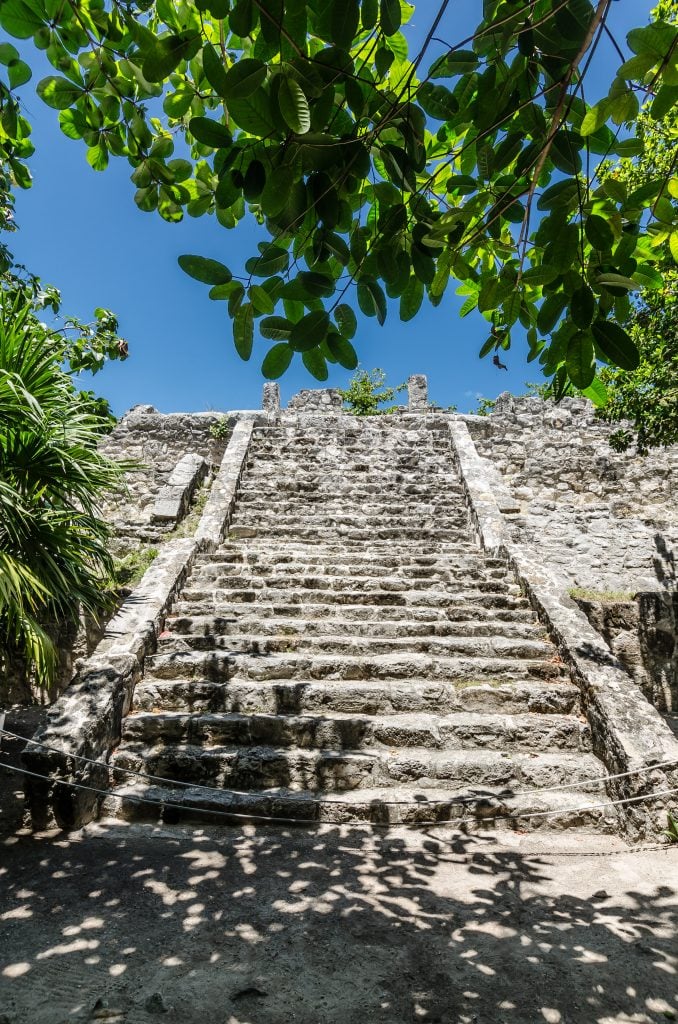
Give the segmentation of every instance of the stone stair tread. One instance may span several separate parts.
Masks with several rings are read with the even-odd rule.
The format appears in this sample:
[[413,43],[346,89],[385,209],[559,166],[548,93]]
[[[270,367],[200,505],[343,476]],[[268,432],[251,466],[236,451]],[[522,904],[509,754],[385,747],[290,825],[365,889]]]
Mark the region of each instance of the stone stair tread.
[[[340,793],[272,788],[246,793],[210,792],[198,787],[165,787],[138,783],[116,787],[104,801],[104,814],[135,820],[163,820],[169,824],[187,820],[207,822],[211,810],[216,818],[231,813],[236,824],[241,820],[238,816],[272,819],[333,824],[352,823],[399,824],[449,821],[462,827],[508,828],[528,831],[544,828],[555,831],[566,829],[616,832],[616,819],[612,808],[585,810],[600,801],[588,791],[570,790],[562,792],[541,793],[538,789],[515,796],[500,787],[468,787],[457,792],[443,792],[418,786],[377,787]],[[155,804],[176,804],[163,810]],[[153,805],[139,804],[144,798],[153,801]]]
[[378,680],[299,680],[276,682],[252,680],[221,682],[209,682],[187,678],[167,680],[145,680],[138,684],[135,693],[135,707],[141,710],[179,710],[189,714],[196,705],[201,705],[200,711],[258,712],[280,714],[295,712],[304,713],[311,708],[323,711],[345,710],[353,714],[390,714],[405,711],[447,713],[464,710],[534,712],[545,714],[563,714],[578,713],[580,706],[579,689],[568,679],[520,679],[498,683],[490,682],[459,683],[424,680],[388,681]]
[[259,631],[261,637],[332,636],[350,631],[356,636],[367,636],[379,639],[390,636],[420,638],[436,638],[472,636],[480,637],[509,635],[519,638],[547,639],[544,628],[540,623],[495,619],[418,622],[406,623],[375,619],[360,623],[339,617],[301,620],[290,616],[280,616],[276,618],[234,617],[202,614],[193,616],[174,615],[167,618],[164,629],[176,637],[189,637],[230,636],[233,628],[251,635]]

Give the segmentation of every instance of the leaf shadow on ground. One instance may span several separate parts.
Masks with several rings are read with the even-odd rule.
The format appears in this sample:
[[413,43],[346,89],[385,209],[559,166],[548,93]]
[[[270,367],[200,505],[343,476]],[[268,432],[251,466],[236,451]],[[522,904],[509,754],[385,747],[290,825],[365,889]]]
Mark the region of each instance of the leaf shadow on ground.
[[571,858],[499,846],[491,835],[362,828],[279,829],[146,829],[103,824],[85,833],[53,837],[10,836],[0,847],[0,1004],[10,1024],[63,1024],[68,1021],[173,1022],[211,1024],[422,1022],[497,1024],[656,1022],[678,1018],[678,858],[673,848],[653,854],[654,876],[648,876],[641,854],[623,851],[604,857],[581,857],[570,839]]

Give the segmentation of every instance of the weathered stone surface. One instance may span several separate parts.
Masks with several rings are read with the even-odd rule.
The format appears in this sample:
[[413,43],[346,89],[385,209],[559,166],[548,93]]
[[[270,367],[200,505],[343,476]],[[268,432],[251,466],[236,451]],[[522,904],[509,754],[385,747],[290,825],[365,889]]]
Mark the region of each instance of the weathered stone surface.
[[559,405],[536,398],[517,398],[501,395],[490,417],[464,417],[478,450],[496,468],[519,511],[510,525],[511,537],[532,552],[539,561],[557,568],[566,585],[614,593],[675,587],[678,546],[678,445],[639,456],[632,450],[624,454],[613,452],[608,439],[614,428],[596,418],[592,404],[583,399],[564,399]]
[[[639,692],[601,637],[590,625],[585,615],[567,595],[565,583],[551,564],[548,573],[530,550],[510,539],[509,530],[493,498],[485,471],[486,462],[476,452],[465,424],[457,420],[450,427],[462,476],[466,484],[477,528],[485,547],[506,558],[517,574],[521,584],[549,630],[582,690],[584,708],[593,731],[594,749],[612,774],[638,772],[610,783],[610,790],[618,799],[630,801],[626,806],[626,822],[640,834],[657,834],[664,822],[666,799],[631,801],[678,785],[678,742],[657,712]],[[668,766],[653,770],[653,765],[663,765],[668,761]]]
[[264,413],[275,419],[279,416],[281,408],[280,399],[280,388],[278,382],[266,382],[263,386],[263,393],[262,406]]
[[408,378],[407,384],[408,398],[408,407],[410,412],[421,412],[427,409],[428,405],[428,385],[426,375],[413,375]]
[[[263,410],[209,420],[210,445],[223,443],[224,422],[230,439],[193,538],[166,541],[150,571],[109,627],[106,636],[40,739],[53,736],[55,754],[33,743],[27,762],[107,791],[105,812],[136,818],[158,814],[137,801],[146,773],[164,778],[156,799],[179,804],[178,818],[231,813],[333,821],[418,821],[454,819],[524,828],[629,828],[636,834],[657,835],[666,805],[659,792],[676,784],[676,771],[662,762],[678,757],[677,741],[566,592],[573,581],[572,517],[584,516],[591,544],[624,518],[613,498],[618,466],[596,463],[604,487],[596,491],[588,466],[605,436],[582,403],[543,407],[504,397],[493,418],[463,417],[427,406],[424,379],[411,378],[409,406],[390,416],[361,419],[343,414],[339,391],[303,391],[281,412],[277,390],[266,390]],[[190,416],[183,440],[179,421],[137,408],[120,434],[183,467],[173,478],[168,464],[160,486],[190,487],[189,453],[209,462]],[[37,781],[29,793],[36,823],[51,816],[68,828],[96,814],[98,797],[59,784],[45,791]],[[526,526],[548,492],[553,515],[539,541]],[[632,574],[645,556],[649,518],[630,546]],[[654,644],[668,621],[658,600],[648,633]],[[110,766],[73,767],[77,752],[105,762],[115,746]],[[672,486],[662,479],[663,523],[670,523]],[[579,448],[570,441],[583,415],[587,441]],[[612,541],[609,579],[623,573]],[[618,813],[606,802],[606,794],[630,802]],[[606,772],[634,772],[625,779],[605,781]],[[639,495],[647,495],[633,459],[633,471]],[[662,535],[667,567],[671,557],[666,530]],[[626,510],[644,498],[624,496]]]
[[186,513],[194,492],[204,479],[208,471],[208,464],[202,455],[195,453],[187,453],[178,461],[168,479],[167,483],[159,492],[151,513],[151,523],[178,523]]

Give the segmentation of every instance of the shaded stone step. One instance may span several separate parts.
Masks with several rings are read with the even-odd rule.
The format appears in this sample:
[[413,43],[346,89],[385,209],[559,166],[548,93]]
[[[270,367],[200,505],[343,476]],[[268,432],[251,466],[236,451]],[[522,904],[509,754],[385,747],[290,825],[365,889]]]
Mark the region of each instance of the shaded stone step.
[[343,564],[332,562],[318,564],[310,556],[305,563],[294,560],[287,562],[281,559],[274,562],[236,560],[202,563],[195,567],[191,578],[200,582],[213,581],[218,584],[227,579],[258,580],[263,584],[278,577],[281,572],[288,579],[347,579],[373,586],[384,580],[395,580],[404,585],[411,583],[414,587],[426,584],[430,587],[432,580],[436,583],[456,583],[472,579],[485,582],[496,581],[513,581],[504,567],[487,568],[483,564],[453,567],[413,565],[399,567],[381,566],[367,562]]
[[225,712],[283,714],[313,712],[367,714],[435,713],[446,714],[461,711],[554,714],[577,714],[580,708],[579,689],[569,681],[521,680],[505,683],[459,681],[455,683],[410,679],[404,682],[382,681],[281,681],[267,682],[245,681],[213,682],[189,679],[169,680],[144,679],[135,689],[135,708],[143,711]]
[[285,542],[288,538],[305,539],[311,541],[321,541],[327,537],[328,533],[340,536],[347,540],[362,541],[377,540],[401,542],[405,540],[437,542],[448,542],[463,541],[467,539],[467,533],[461,530],[412,527],[407,530],[377,526],[370,528],[351,528],[339,525],[311,526],[289,526],[274,524],[258,527],[235,523],[229,528],[228,537],[232,540],[246,539],[253,537],[266,537],[283,539]]
[[201,587],[197,580],[195,585],[188,585],[182,593],[182,601],[192,603],[205,602],[205,611],[210,606],[223,608],[235,604],[302,604],[308,608],[319,604],[333,607],[337,605],[359,604],[380,606],[449,608],[454,606],[477,604],[489,608],[519,608],[528,607],[527,600],[518,596],[518,586],[507,584],[502,593],[491,587],[487,592],[478,587],[445,591],[429,589],[394,591],[360,588],[349,590],[304,589],[297,586],[270,586],[257,589],[232,587],[227,589],[215,587]]
[[249,542],[237,545],[231,544],[222,545],[216,551],[199,555],[195,563],[196,567],[211,566],[248,565],[259,567],[288,566],[292,568],[309,566],[319,571],[330,571],[333,566],[344,571],[354,568],[357,574],[372,571],[376,574],[387,574],[391,571],[404,574],[412,570],[427,571],[439,570],[454,573],[461,573],[480,566],[484,571],[507,572],[506,564],[503,560],[486,556],[478,549],[456,555],[433,553],[424,554],[400,549],[395,553],[384,550],[372,552],[368,555],[344,549],[332,549],[327,552],[323,546],[310,548],[306,545],[282,550],[279,546],[263,546]]
[[433,591],[452,595],[460,590],[475,590],[482,593],[515,594],[519,591],[516,583],[505,578],[489,578],[479,573],[468,573],[461,577],[446,579],[442,577],[420,577],[399,578],[395,576],[371,577],[344,575],[340,576],[308,574],[260,575],[255,571],[234,574],[205,572],[201,570],[193,574],[186,592],[194,595],[203,589],[206,594],[222,592],[227,601],[227,594],[233,591],[252,591],[281,592],[291,588],[330,595],[335,593],[386,594],[398,594],[411,595],[417,592],[429,594]]
[[286,602],[284,597],[279,601],[253,604],[248,602],[234,603],[217,607],[218,601],[202,599],[198,601],[180,600],[175,603],[173,612],[176,617],[210,616],[233,622],[244,616],[265,619],[284,617],[289,619],[319,622],[325,619],[370,622],[375,620],[400,623],[449,623],[500,619],[506,622],[534,623],[534,615],[527,601],[522,598],[499,599],[493,594],[471,602],[450,603],[443,607],[409,605],[352,604],[347,603],[303,604],[299,598],[293,603]]
[[519,680],[529,677],[547,679],[560,677],[565,670],[558,660],[472,656],[432,657],[422,654],[388,654],[377,657],[323,654],[232,655],[217,649],[206,653],[192,652],[153,655],[146,659],[146,676],[153,678],[200,678],[217,682],[235,678],[261,680],[306,679],[424,679],[480,681],[489,677],[499,681]]
[[224,651],[230,653],[260,655],[286,653],[290,652],[374,657],[380,655],[419,653],[447,657],[459,654],[481,657],[552,658],[556,653],[556,647],[543,640],[514,637],[485,636],[429,637],[422,638],[406,637],[379,638],[371,636],[308,636],[287,634],[278,636],[242,635],[235,634],[223,636],[177,635],[162,636],[158,643],[158,654],[178,653],[188,650],[197,652]]
[[165,631],[177,636],[196,637],[207,639],[245,633],[261,637],[292,638],[315,636],[344,636],[406,639],[411,636],[414,640],[441,637],[499,637],[544,640],[549,639],[544,628],[539,622],[492,618],[487,619],[471,617],[467,619],[422,622],[401,620],[395,621],[375,619],[364,621],[325,617],[317,619],[290,617],[266,618],[248,614],[248,610],[241,609],[241,616],[200,615],[171,617],[166,620]]
[[226,825],[242,825],[248,818],[255,823],[265,824],[260,818],[289,822],[336,824],[367,822],[382,824],[416,824],[451,822],[460,828],[558,832],[571,829],[610,833],[618,831],[613,808],[586,810],[594,801],[588,792],[571,791],[542,794],[537,790],[516,798],[498,788],[485,787],[479,792],[468,790],[456,796],[417,787],[395,787],[364,789],[338,796],[332,793],[301,793],[283,789],[241,794],[209,792],[196,788],[177,788],[133,784],[119,787],[104,800],[103,815],[132,822],[148,821],[169,824],[185,823]]
[[457,792],[468,786],[506,787],[510,789],[545,788],[583,779],[594,780],[604,777],[602,766],[593,755],[563,751],[534,753],[516,751],[511,757],[500,751],[483,749],[438,751],[415,747],[394,751],[378,750],[346,751],[269,747],[214,746],[210,747],[174,744],[150,746],[141,743],[125,743],[112,758],[116,779],[126,770],[144,773],[158,779],[211,786],[221,789],[251,790],[282,786],[296,790],[339,792],[396,784]]
[[337,712],[330,716],[325,712],[301,715],[255,714],[188,714],[180,712],[139,713],[128,715],[124,722],[123,739],[127,743],[199,746],[215,747],[220,745],[294,747],[302,749],[360,750],[366,748],[387,748],[425,747],[431,750],[471,750],[482,749],[538,752],[558,750],[582,751],[591,749],[590,731],[587,725],[572,715],[555,715],[459,712],[444,716],[420,713],[392,714],[384,716]]

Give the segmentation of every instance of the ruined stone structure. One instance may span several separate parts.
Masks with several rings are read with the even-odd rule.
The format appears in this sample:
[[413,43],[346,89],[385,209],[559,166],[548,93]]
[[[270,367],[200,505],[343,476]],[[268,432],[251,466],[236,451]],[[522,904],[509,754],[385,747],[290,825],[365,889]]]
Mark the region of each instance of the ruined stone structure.
[[[491,418],[460,416],[428,405],[425,377],[411,378],[408,406],[392,415],[362,419],[343,414],[338,391],[302,391],[281,411],[277,385],[265,385],[263,411],[164,417],[143,406],[127,414],[107,444],[117,457],[137,459],[130,494],[110,511],[124,543],[157,544],[159,554],[24,756],[29,769],[76,785],[30,782],[28,794],[34,821],[73,827],[100,813],[139,820],[452,822],[531,828],[578,828],[655,835],[666,819],[666,790],[678,786],[678,742],[669,727],[674,706],[671,651],[663,650],[659,691],[624,670],[603,637],[568,594],[573,587],[657,591],[659,606],[672,591],[673,555],[678,537],[674,450],[642,460],[613,454],[586,404],[502,400]],[[205,503],[191,530],[176,530],[200,488]]]

